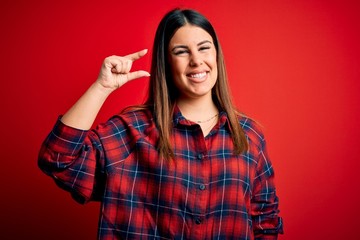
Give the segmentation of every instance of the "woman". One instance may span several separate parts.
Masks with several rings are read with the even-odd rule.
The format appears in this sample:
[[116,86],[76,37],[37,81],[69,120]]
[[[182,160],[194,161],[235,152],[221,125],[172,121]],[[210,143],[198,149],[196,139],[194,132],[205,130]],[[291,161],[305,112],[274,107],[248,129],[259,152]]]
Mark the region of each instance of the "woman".
[[[175,9],[167,14],[159,24],[154,41],[151,75],[145,71],[131,71],[132,63],[146,54],[146,49],[123,57],[112,56],[105,59],[97,80],[69,111],[60,118],[43,144],[39,156],[39,167],[53,178],[60,186],[69,191],[76,200],[83,203],[93,200],[102,201],[98,235],[98,239],[129,238],[200,239],[219,238],[251,239],[256,238],[276,239],[278,233],[282,233],[282,222],[278,214],[278,199],[275,192],[273,169],[267,155],[264,137],[255,122],[238,113],[232,104],[229,92],[222,52],[215,31],[207,19],[196,11]],[[102,104],[112,92],[130,80],[149,76],[150,80],[148,99],[143,105],[126,109],[95,129],[90,129]]]

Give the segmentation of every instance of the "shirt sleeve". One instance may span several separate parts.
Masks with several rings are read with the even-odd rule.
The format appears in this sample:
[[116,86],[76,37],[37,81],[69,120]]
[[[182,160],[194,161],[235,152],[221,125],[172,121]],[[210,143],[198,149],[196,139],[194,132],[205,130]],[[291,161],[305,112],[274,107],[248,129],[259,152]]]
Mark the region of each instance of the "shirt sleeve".
[[103,171],[102,166],[104,161],[102,148],[98,137],[96,133],[92,131],[86,131],[77,129],[67,126],[61,122],[59,118],[54,127],[43,143],[40,150],[38,158],[38,166],[42,171],[53,178],[58,186],[70,192],[73,198],[80,203],[84,203],[93,200],[99,200],[99,195],[102,191],[99,186],[104,186],[101,182],[103,178]]
[[278,216],[279,211],[278,208],[279,201],[276,194],[276,190],[274,182],[274,171],[267,152],[265,139],[261,139],[259,153],[257,163],[256,173],[253,186],[253,193],[251,201],[251,210],[255,239],[277,239],[277,236],[279,233],[283,234],[283,229],[282,218]]

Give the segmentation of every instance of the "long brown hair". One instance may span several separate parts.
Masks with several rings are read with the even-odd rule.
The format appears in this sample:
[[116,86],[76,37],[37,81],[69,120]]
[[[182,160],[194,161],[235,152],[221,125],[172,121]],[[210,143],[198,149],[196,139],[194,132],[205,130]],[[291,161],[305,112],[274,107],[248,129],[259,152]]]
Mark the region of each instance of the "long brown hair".
[[167,159],[174,158],[170,141],[170,137],[173,127],[172,118],[175,104],[178,94],[174,85],[168,60],[168,46],[170,41],[177,29],[187,24],[195,25],[203,29],[211,35],[213,39],[217,54],[218,78],[215,85],[212,90],[213,100],[218,109],[226,112],[230,123],[232,140],[234,144],[234,153],[239,154],[247,150],[248,146],[247,140],[238,120],[238,113],[232,102],[223,55],[217,36],[214,29],[208,20],[201,14],[196,11],[187,9],[183,10],[179,9],[174,9],[165,15],[161,21],[157,29],[154,40],[150,79],[147,99],[141,108],[149,108],[153,113],[155,122],[159,131],[159,135],[158,148],[160,155]]

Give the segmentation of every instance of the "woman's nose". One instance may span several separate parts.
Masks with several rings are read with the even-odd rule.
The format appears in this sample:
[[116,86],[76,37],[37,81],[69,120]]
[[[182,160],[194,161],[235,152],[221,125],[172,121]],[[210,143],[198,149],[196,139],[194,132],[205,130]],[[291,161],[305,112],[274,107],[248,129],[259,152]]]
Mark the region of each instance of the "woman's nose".
[[203,62],[201,57],[199,53],[192,53],[191,55],[190,62],[191,63],[189,63],[191,67],[195,67],[201,65]]

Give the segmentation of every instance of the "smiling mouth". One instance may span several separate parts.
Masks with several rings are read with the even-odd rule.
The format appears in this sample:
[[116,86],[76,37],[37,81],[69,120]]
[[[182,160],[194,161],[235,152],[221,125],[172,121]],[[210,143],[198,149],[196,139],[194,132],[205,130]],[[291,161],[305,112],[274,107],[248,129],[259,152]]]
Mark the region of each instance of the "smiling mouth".
[[196,79],[203,79],[205,76],[206,78],[207,72],[201,72],[203,73],[189,74],[187,75],[188,77]]

